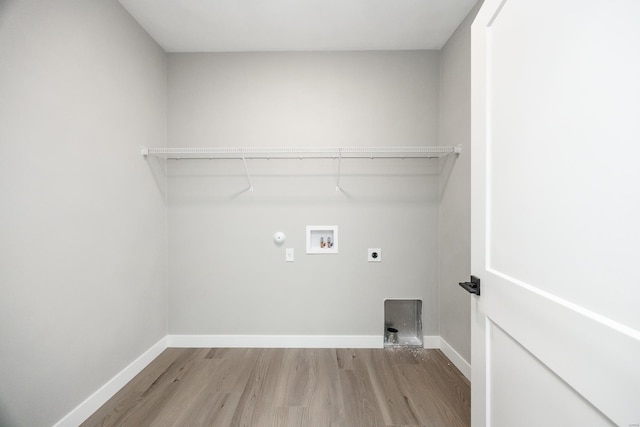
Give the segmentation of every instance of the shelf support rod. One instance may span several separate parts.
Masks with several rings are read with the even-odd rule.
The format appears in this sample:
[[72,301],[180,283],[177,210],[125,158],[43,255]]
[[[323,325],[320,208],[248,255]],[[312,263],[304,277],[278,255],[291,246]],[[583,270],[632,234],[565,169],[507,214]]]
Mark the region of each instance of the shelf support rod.
[[342,148],[340,148],[338,152],[339,155],[338,160],[338,167],[336,185],[336,191],[339,192],[341,191],[340,185],[341,167],[342,152]]
[[251,179],[247,163],[245,158],[244,149],[242,151],[242,159],[245,169],[247,177],[249,184],[249,191],[253,193],[254,189]]

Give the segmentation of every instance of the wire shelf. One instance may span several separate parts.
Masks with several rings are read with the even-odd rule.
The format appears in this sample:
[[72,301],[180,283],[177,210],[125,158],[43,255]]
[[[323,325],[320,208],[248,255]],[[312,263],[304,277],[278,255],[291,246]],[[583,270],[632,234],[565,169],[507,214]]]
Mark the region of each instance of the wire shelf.
[[167,159],[181,160],[194,159],[233,159],[242,160],[246,173],[250,191],[254,190],[246,159],[319,159],[326,158],[339,160],[338,171],[336,178],[336,191],[341,191],[340,183],[342,159],[349,158],[437,158],[452,154],[460,155],[462,146],[457,146],[434,146],[390,147],[234,147],[188,148],[153,148],[141,147],[142,157],[155,156]]
[[452,154],[460,154],[461,150],[460,146],[411,146],[407,147],[227,147],[193,148],[153,148],[141,147],[141,152],[144,157],[151,155],[169,159],[291,159],[324,158],[437,158]]

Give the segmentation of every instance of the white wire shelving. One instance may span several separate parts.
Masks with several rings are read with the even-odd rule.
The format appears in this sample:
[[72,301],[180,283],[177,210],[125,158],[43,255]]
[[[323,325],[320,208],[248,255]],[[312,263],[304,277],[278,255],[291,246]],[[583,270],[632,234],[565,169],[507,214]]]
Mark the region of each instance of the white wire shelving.
[[367,159],[418,158],[431,159],[438,158],[453,154],[460,155],[461,151],[461,145],[455,146],[416,146],[394,147],[220,147],[198,148],[153,148],[141,147],[141,153],[143,157],[154,156],[171,160],[235,159],[243,161],[249,185],[249,191],[254,191],[249,170],[246,160],[253,159],[339,159],[336,183],[336,191],[340,191],[340,176],[341,162],[343,158],[353,159],[358,158]]
[[226,147],[204,148],[153,148],[141,147],[141,154],[145,157],[151,155],[173,160],[192,159],[274,159],[339,158],[437,158],[451,154],[460,154],[461,146],[410,146],[408,147]]

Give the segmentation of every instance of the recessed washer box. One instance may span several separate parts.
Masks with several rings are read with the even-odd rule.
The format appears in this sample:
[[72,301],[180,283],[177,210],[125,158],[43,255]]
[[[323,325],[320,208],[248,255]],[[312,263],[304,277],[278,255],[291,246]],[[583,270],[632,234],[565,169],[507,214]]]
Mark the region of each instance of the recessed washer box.
[[338,226],[306,226],[306,254],[338,254],[338,245],[339,241],[338,234]]

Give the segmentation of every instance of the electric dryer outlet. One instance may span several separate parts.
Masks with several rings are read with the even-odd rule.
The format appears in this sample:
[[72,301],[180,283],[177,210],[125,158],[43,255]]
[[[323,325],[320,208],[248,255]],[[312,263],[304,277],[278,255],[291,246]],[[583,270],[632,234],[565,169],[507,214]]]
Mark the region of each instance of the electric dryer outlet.
[[369,248],[368,251],[368,262],[380,262],[382,261],[381,250],[380,248]]

